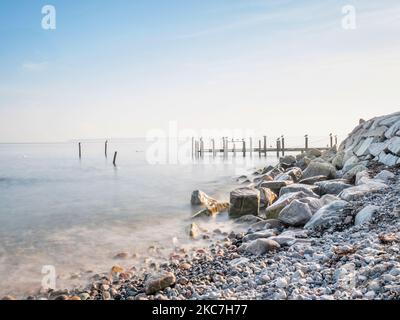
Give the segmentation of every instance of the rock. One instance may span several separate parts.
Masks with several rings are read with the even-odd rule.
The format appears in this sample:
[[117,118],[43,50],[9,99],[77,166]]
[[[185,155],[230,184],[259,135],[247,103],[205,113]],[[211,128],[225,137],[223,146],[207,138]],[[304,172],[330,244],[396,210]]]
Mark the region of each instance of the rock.
[[7,301],[16,300],[16,298],[10,295],[7,295],[1,298],[3,299],[0,300]]
[[296,160],[296,158],[295,157],[291,155],[288,155],[280,159],[280,163],[282,166],[287,168],[293,166],[295,164]]
[[328,194],[323,196],[320,199],[321,205],[324,206],[331,203],[331,202],[336,201],[341,199],[337,196]]
[[286,288],[288,286],[288,282],[287,279],[282,277],[283,278],[278,278],[275,282],[275,286],[279,288]]
[[388,143],[388,150],[395,155],[400,156],[400,137],[396,136],[396,137],[391,138]]
[[358,158],[359,157],[369,154],[369,148],[373,142],[374,143],[377,142],[377,138],[375,137],[369,137],[361,142],[357,148],[355,150],[355,154]]
[[306,155],[310,157],[311,155],[311,157],[315,157],[317,158],[322,156],[322,152],[320,150],[316,149],[310,149],[306,151]]
[[391,125],[389,129],[385,132],[385,137],[388,139],[390,139],[396,135],[400,129],[400,120],[399,118],[396,119],[399,119],[398,121]]
[[268,252],[275,251],[279,250],[280,246],[277,242],[269,239],[258,239],[246,244],[242,245],[239,249],[239,251],[244,252],[242,251],[255,255],[260,255],[264,254]]
[[200,235],[202,231],[202,230],[196,223],[192,223],[189,227],[189,231],[188,231],[190,238],[195,239],[197,239]]
[[260,207],[260,191],[254,188],[240,188],[235,190],[230,193],[230,202],[229,215],[232,217],[237,217],[245,215],[258,215]]
[[269,219],[267,220],[263,220],[258,222],[251,225],[249,231],[253,232],[257,232],[262,230],[271,229],[281,229],[283,226],[282,222],[277,219]]
[[316,227],[328,227],[333,223],[341,221],[341,212],[347,204],[348,202],[341,200],[331,202],[331,203],[323,207],[314,214],[310,220],[305,226],[304,228],[308,229],[312,229]]
[[200,190],[196,190],[192,192],[191,199],[191,204],[194,205],[209,205],[209,204],[217,202],[218,201],[208,196],[207,194]]
[[329,194],[336,195],[340,194],[343,190],[347,188],[352,187],[353,186],[349,184],[348,185],[347,180],[341,179],[336,179],[338,180],[333,180],[318,182],[315,185],[319,187],[319,193],[320,195],[324,195]]
[[310,209],[311,213],[313,214],[316,212],[324,205],[321,200],[314,197],[305,197],[307,198],[302,198],[298,200],[301,202],[307,204]]
[[367,183],[357,186],[345,189],[339,194],[339,198],[346,201],[351,201],[359,199],[359,198],[368,193],[371,193],[386,189],[388,186],[384,183],[372,180]]
[[273,204],[278,198],[276,194],[270,189],[266,188],[259,188],[260,194],[260,206],[261,208],[265,208]]
[[285,187],[293,183],[292,181],[270,181],[266,182],[262,182],[260,185],[260,188],[267,188],[273,191],[274,193],[279,194],[281,188]]
[[333,147],[329,149],[322,152],[321,158],[326,161],[328,162],[332,162],[332,160],[336,157],[337,153],[337,146],[333,146]]
[[331,164],[329,163],[311,162],[306,169],[303,174],[303,178],[309,178],[322,175],[328,177],[328,179],[335,179],[337,175],[335,167]]
[[336,154],[332,161],[332,165],[336,167],[336,169],[341,170],[343,168],[344,164],[344,158],[345,152],[343,151],[341,151]]
[[357,226],[362,224],[372,219],[373,215],[379,210],[379,207],[371,205],[368,205],[357,214],[355,220],[355,225]]
[[236,267],[242,265],[246,265],[250,261],[249,259],[244,257],[240,257],[230,261],[228,264],[232,267]]
[[387,150],[389,143],[389,141],[384,141],[386,142],[375,143],[371,144],[369,148],[369,153],[374,156],[377,157],[384,151]]
[[312,218],[312,213],[307,203],[300,202],[299,200],[294,200],[279,213],[279,220],[285,224],[289,226],[298,227],[303,226]]
[[292,181],[296,183],[302,179],[303,173],[301,169],[297,167],[294,167],[287,171],[286,170],[286,174],[290,176]]
[[317,176],[305,179],[300,180],[300,184],[314,185],[315,183],[328,180],[328,178],[327,176],[319,175],[321,176]]
[[286,194],[291,193],[298,192],[302,192],[308,196],[318,198],[318,195],[313,191],[317,191],[318,189],[318,187],[309,185],[297,184],[292,184],[288,186],[281,189],[279,195],[279,197],[281,197]]
[[351,169],[356,166],[359,162],[359,160],[357,156],[353,155],[347,160],[345,162],[343,166],[342,171],[344,173],[346,173]]
[[293,183],[293,181],[292,177],[288,174],[284,172],[280,174],[275,177],[274,181],[278,182],[282,182]]
[[236,219],[235,218],[235,223],[242,224],[251,224],[251,225],[259,222],[263,222],[265,221],[261,218],[257,216],[251,215],[244,215],[246,216],[242,216]]
[[221,202],[209,202],[209,203],[206,208],[201,210],[192,216],[192,220],[193,219],[204,217],[213,217],[220,213],[225,211],[229,209],[230,204],[229,203]]
[[79,295],[80,299],[83,300],[89,300],[90,298],[90,294],[85,292],[80,294]]
[[356,177],[357,173],[368,170],[364,165],[360,164],[361,165],[357,165],[351,169],[343,175],[343,179],[345,179],[349,181],[353,180]]
[[247,235],[243,238],[243,242],[247,242],[252,241],[258,239],[265,238],[269,238],[276,235],[276,234],[272,229],[269,229],[265,230],[253,233]]
[[378,161],[388,166],[393,166],[400,163],[400,158],[392,154],[384,152],[383,152],[379,155],[378,160]]
[[383,182],[387,182],[395,178],[395,175],[391,172],[386,170],[382,170],[381,172],[374,177],[374,180],[382,180]]
[[174,274],[170,272],[166,272],[161,274],[153,275],[145,282],[145,291],[147,295],[152,295],[171,286],[175,284],[176,280],[176,278]]
[[365,171],[361,171],[356,174],[355,183],[356,186],[367,183],[371,180],[369,174],[367,170],[363,170]]
[[253,182],[258,184],[259,186],[262,182],[267,181],[273,181],[273,179],[270,175],[266,174],[264,174],[260,176],[255,178],[253,181]]
[[294,193],[289,193],[285,194],[281,197],[271,206],[266,209],[266,215],[267,219],[274,219],[278,218],[279,214],[282,210],[285,207],[289,204],[294,200],[297,199],[306,198],[308,195],[302,192],[296,192]]

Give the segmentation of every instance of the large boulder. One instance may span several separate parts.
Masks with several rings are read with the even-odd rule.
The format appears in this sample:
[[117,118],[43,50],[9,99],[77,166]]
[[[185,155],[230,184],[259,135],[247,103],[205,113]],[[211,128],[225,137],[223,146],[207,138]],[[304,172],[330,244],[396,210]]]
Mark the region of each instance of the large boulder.
[[296,159],[295,157],[291,155],[288,155],[280,159],[280,163],[282,167],[287,168],[291,167],[292,166],[296,163]]
[[289,193],[285,194],[281,197],[272,205],[266,209],[266,218],[269,219],[277,219],[281,210],[293,201],[293,200],[300,199],[308,197],[308,195],[303,192],[296,192],[292,193]]
[[357,214],[355,220],[355,226],[360,225],[372,219],[373,215],[377,212],[379,211],[379,207],[371,205],[368,205],[359,212]]
[[371,193],[383,190],[384,190],[389,187],[384,183],[378,180],[374,180],[372,179],[366,183],[343,190],[339,195],[339,197],[343,200],[347,201],[351,201],[356,200],[368,193]]
[[316,186],[309,185],[303,184],[292,184],[288,186],[281,189],[279,195],[279,197],[281,197],[286,194],[290,193],[299,192],[303,192],[308,196],[314,197],[318,197],[318,195],[313,191],[318,191],[318,187]]
[[151,295],[157,293],[157,292],[165,289],[175,284],[176,280],[176,278],[174,274],[170,272],[165,272],[167,273],[162,273],[150,276],[145,282],[145,291],[147,295]]
[[344,164],[344,158],[345,152],[343,151],[341,151],[336,154],[336,155],[332,160],[332,165],[333,165],[337,168],[335,169],[341,170],[343,168]]
[[276,241],[268,239],[258,239],[248,243],[246,243],[239,247],[239,252],[245,252],[249,253],[253,255],[262,255],[266,253],[275,251],[279,250],[280,246]]
[[346,206],[348,202],[341,200],[331,202],[331,203],[323,207],[314,214],[310,220],[305,226],[304,228],[309,229],[313,229],[317,227],[327,228],[333,224],[337,223],[342,221],[343,217],[342,212]]
[[361,172],[368,170],[366,166],[362,164],[359,164],[355,166],[343,175],[343,179],[345,179],[349,181],[352,181],[360,171]]
[[296,227],[304,226],[312,217],[312,213],[307,203],[302,202],[298,200],[294,200],[279,213],[279,220],[285,224],[289,226]]
[[344,173],[346,173],[357,165],[360,161],[358,157],[354,155],[345,161],[345,162],[343,166],[342,171]]
[[377,174],[374,178],[376,180],[380,180],[384,182],[386,182],[390,181],[390,180],[395,178],[395,175],[391,172],[386,170],[382,170],[381,172]]
[[335,168],[332,164],[325,162],[318,162],[312,161],[308,166],[306,170],[303,173],[303,178],[309,178],[317,176],[322,176],[320,175],[326,176],[330,179],[335,179],[337,175],[336,169]]
[[319,199],[312,197],[305,197],[307,198],[302,198],[298,200],[301,202],[307,204],[310,209],[312,214],[313,214],[319,210],[324,204],[321,200],[323,198]]
[[301,169],[297,167],[294,167],[286,171],[286,175],[287,173],[291,178],[292,181],[296,183],[302,179],[303,173]]
[[395,166],[395,165],[400,163],[400,158],[390,153],[383,151],[378,157],[379,162],[388,166]]
[[352,187],[353,186],[349,184],[348,185],[347,180],[342,179],[338,179],[336,180],[332,180],[320,182],[315,183],[317,184],[315,185],[319,187],[319,194],[322,195],[328,194],[337,195],[341,193],[344,189]]
[[239,217],[245,215],[258,215],[260,207],[260,191],[254,188],[240,188],[235,190],[230,193],[230,202],[229,215],[232,217]]

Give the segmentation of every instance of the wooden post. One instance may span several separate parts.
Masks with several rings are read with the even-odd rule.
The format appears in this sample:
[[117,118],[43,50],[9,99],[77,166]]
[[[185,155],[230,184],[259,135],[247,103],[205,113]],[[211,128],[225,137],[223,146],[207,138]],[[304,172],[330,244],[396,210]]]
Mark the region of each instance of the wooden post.
[[79,144],[79,157],[80,159],[82,155],[81,148],[81,142],[79,142],[78,146]]
[[259,153],[259,157],[261,157],[261,140],[259,140],[259,150],[258,148]]
[[236,158],[236,146],[234,141],[232,139],[233,145],[233,153]]
[[277,155],[278,159],[280,155],[280,138],[278,138],[276,142]]
[[246,143],[244,138],[243,141],[243,157],[246,157]]
[[285,139],[283,134],[281,137],[281,142],[282,140],[281,144],[283,145],[281,145],[282,151],[282,156],[286,155],[285,154]]
[[338,138],[336,134],[335,136],[335,144],[337,147],[338,143]]
[[108,140],[106,140],[105,143],[105,156],[107,159],[107,152],[108,144]]
[[266,157],[267,153],[267,138],[268,137],[264,136],[264,154]]
[[215,141],[216,140],[212,139],[212,153],[214,158],[216,155],[215,145]]
[[200,138],[200,156],[203,157],[204,155],[204,142],[202,138]]
[[333,146],[333,135],[334,134],[330,133],[330,148],[334,147]]
[[113,165],[116,166],[117,150],[116,152],[115,150],[113,161]]
[[250,139],[250,157],[252,157],[253,151],[253,142],[252,138],[248,138]]
[[194,156],[194,154],[195,150],[194,152],[195,145],[194,147],[195,142],[194,141],[194,137],[192,137],[192,159]]
[[305,135],[305,149],[308,150],[309,146],[309,140],[308,135]]
[[197,160],[198,154],[198,142],[199,141],[195,140],[194,152],[194,156]]

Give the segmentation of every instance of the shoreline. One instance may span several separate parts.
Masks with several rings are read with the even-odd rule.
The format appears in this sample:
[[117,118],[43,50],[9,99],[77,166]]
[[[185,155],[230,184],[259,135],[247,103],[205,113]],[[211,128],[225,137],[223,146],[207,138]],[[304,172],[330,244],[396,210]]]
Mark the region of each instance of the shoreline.
[[[192,204],[202,209],[187,231],[191,238],[209,240],[211,245],[186,250],[177,246],[168,259],[158,265],[154,264],[141,274],[132,269],[126,270],[118,265],[113,266],[110,272],[96,275],[85,288],[44,292],[27,299],[86,300],[183,300],[187,299],[212,300],[260,299],[265,300],[295,300],[400,299],[400,264],[398,260],[400,236],[400,165],[396,163],[400,158],[396,156],[400,130],[400,115],[395,114],[362,122],[340,146],[323,152],[313,149],[295,157],[290,155],[281,158],[276,168],[269,166],[256,171],[252,175],[239,177],[237,181],[245,184],[231,192],[229,204],[221,203],[198,190],[192,194]],[[212,219],[216,214],[229,214],[237,226],[229,233],[217,229],[210,232],[204,230],[201,225],[202,220]],[[387,145],[377,155],[371,156],[381,144]],[[390,138],[384,135],[391,131]]]

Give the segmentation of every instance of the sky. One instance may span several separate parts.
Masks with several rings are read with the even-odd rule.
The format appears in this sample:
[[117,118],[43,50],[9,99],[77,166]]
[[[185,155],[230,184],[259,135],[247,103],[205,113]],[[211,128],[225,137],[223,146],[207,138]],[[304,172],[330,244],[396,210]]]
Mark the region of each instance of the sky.
[[[80,139],[145,137],[149,131],[156,129],[166,130],[171,121],[176,121],[180,129],[229,129],[233,130],[248,129],[267,135],[309,135],[323,136],[332,132],[344,137],[360,120],[400,110],[399,76],[400,72],[400,2],[396,0],[303,0],[94,0],[1,0],[0,5],[0,142],[50,142]],[[56,10],[56,30],[42,29],[42,8],[52,4]],[[342,27],[343,6],[353,5],[356,11],[356,29],[346,29]]]

